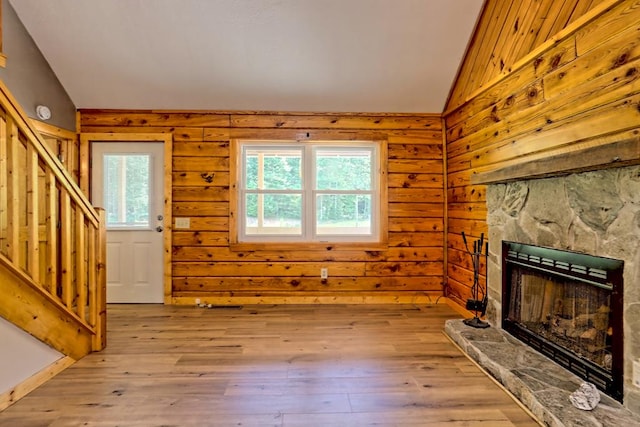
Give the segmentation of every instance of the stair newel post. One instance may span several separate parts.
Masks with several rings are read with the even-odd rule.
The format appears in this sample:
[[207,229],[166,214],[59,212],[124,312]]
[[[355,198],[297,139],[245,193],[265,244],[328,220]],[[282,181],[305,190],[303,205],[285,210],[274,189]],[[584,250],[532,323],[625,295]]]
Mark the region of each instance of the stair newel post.
[[91,283],[94,288],[95,302],[96,306],[92,312],[96,313],[95,329],[95,333],[92,344],[92,351],[98,351],[106,348],[106,331],[107,321],[106,298],[106,213],[104,209],[100,208],[96,208],[99,218],[96,243],[96,261],[95,266],[96,276],[96,280]]

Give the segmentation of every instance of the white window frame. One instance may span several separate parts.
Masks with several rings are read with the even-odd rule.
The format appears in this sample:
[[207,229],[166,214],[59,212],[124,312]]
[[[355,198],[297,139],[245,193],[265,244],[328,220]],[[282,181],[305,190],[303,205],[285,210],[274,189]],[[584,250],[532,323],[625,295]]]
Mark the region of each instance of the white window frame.
[[[381,191],[384,171],[382,166],[386,145],[379,141],[275,141],[253,140],[236,140],[235,144],[236,166],[236,191],[232,208],[235,213],[235,233],[232,232],[232,243],[304,243],[308,244],[345,243],[381,243],[384,238],[386,216],[381,213],[387,211],[381,207],[386,201],[386,191]],[[258,235],[246,233],[245,206],[246,194],[256,190],[246,190],[245,173],[247,148],[263,148],[271,151],[279,149],[288,150],[296,149],[301,150],[303,175],[302,184],[302,216],[301,235],[273,234]],[[330,149],[361,150],[371,151],[371,188],[367,190],[316,190],[316,153],[326,148]],[[365,194],[371,196],[371,233],[342,235],[338,234],[317,234],[316,225],[316,199],[317,194]],[[297,191],[261,190],[265,194],[291,194]]]

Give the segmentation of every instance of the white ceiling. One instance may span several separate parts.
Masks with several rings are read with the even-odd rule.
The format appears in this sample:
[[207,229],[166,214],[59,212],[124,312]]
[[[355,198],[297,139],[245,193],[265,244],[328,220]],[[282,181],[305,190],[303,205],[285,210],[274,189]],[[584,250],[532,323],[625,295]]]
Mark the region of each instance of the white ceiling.
[[484,0],[34,0],[9,0],[18,15],[78,108],[179,109],[368,112],[441,112]]

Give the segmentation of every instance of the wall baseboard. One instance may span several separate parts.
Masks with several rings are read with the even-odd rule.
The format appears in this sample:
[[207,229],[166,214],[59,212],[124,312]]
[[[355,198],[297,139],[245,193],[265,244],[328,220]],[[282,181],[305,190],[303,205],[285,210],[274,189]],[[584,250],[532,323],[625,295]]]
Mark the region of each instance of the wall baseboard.
[[237,305],[255,305],[266,304],[271,305],[284,304],[429,304],[444,303],[447,298],[444,297],[440,294],[412,294],[410,295],[333,295],[319,296],[315,295],[299,296],[224,296],[216,295],[212,296],[186,297],[173,297],[171,303],[177,305],[196,305],[196,300],[199,300],[201,304],[214,306]]

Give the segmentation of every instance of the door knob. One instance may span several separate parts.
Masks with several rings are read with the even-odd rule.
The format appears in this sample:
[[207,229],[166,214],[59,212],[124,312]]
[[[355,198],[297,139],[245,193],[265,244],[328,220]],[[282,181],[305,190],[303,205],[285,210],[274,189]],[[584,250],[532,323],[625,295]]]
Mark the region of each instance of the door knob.
[[163,231],[163,227],[161,226],[157,226],[155,230],[158,232],[162,232]]

